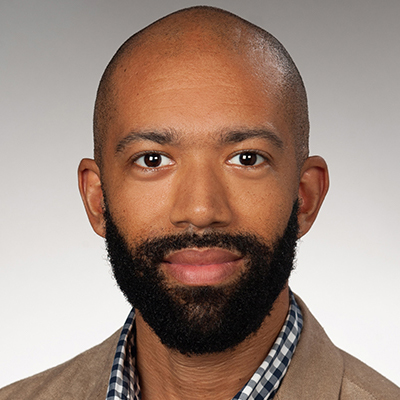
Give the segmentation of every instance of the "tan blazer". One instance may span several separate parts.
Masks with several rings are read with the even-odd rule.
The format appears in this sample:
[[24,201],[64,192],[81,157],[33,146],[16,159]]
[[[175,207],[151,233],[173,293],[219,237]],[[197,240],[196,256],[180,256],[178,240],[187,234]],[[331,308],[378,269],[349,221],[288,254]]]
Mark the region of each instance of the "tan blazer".
[[[301,300],[296,297],[304,318],[304,325],[301,337],[289,368],[280,388],[275,396],[275,400],[391,400],[400,400],[400,388],[358,360],[334,346],[327,336],[322,328]],[[8,386],[0,390],[0,400],[105,400],[109,377],[120,332],[119,331],[99,345],[58,366]]]

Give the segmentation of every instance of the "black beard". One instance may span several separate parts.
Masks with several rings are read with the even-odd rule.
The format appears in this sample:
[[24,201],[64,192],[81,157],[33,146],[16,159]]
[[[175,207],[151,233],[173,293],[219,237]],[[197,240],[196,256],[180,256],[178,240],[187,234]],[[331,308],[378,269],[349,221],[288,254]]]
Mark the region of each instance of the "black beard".
[[[129,302],[139,310],[144,320],[167,347],[188,355],[222,352],[233,348],[259,329],[265,317],[269,315],[275,301],[285,286],[293,268],[298,231],[298,204],[296,200],[284,234],[271,246],[264,244],[263,240],[253,234],[243,233],[233,234],[215,231],[203,234],[189,233],[150,238],[136,245],[128,244],[117,228],[106,204],[104,213],[106,228],[106,242],[109,258],[116,281]],[[237,280],[232,283],[216,287],[210,286],[180,286],[168,284],[160,265],[167,253],[191,247],[218,247],[239,253],[247,260],[245,270]]]

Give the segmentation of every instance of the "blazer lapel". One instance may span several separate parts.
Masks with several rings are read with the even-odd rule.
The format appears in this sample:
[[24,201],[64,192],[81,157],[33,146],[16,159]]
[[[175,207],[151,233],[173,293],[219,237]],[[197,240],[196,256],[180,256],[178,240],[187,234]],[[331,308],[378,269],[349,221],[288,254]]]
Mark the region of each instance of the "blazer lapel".
[[300,339],[287,372],[279,389],[275,397],[276,400],[291,400],[295,399],[320,400],[335,400],[339,399],[344,371],[344,362],[341,353],[332,343],[321,326],[308,309],[300,298],[296,296],[296,300],[302,311],[304,322],[303,328]]

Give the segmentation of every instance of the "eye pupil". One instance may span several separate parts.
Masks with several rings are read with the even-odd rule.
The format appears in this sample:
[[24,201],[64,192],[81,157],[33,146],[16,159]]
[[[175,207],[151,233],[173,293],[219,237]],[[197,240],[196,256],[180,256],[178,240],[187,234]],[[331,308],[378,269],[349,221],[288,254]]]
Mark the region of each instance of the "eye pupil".
[[240,154],[240,163],[243,165],[251,165],[249,166],[256,164],[257,160],[257,155],[253,153],[244,153]]
[[157,167],[161,164],[162,160],[161,155],[157,154],[148,154],[144,156],[144,163],[145,163],[147,167]]

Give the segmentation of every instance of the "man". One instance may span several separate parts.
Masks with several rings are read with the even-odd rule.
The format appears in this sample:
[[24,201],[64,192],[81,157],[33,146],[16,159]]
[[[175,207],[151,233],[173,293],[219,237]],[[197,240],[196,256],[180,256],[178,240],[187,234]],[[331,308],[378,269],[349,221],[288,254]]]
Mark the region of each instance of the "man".
[[311,228],[328,189],[328,172],[323,158],[308,156],[308,118],[306,94],[301,78],[292,60],[280,43],[265,31],[227,12],[207,7],[195,7],[169,15],[130,38],[118,51],[106,69],[99,86],[94,115],[95,160],[83,159],[79,167],[79,187],[91,225],[97,234],[105,237],[110,260],[118,285],[134,308],[122,330],[103,343],[62,365],[0,390],[0,399],[387,399],[400,398],[400,389],[380,375],[334,346],[301,300],[290,292],[288,280],[293,264],[297,240]]

